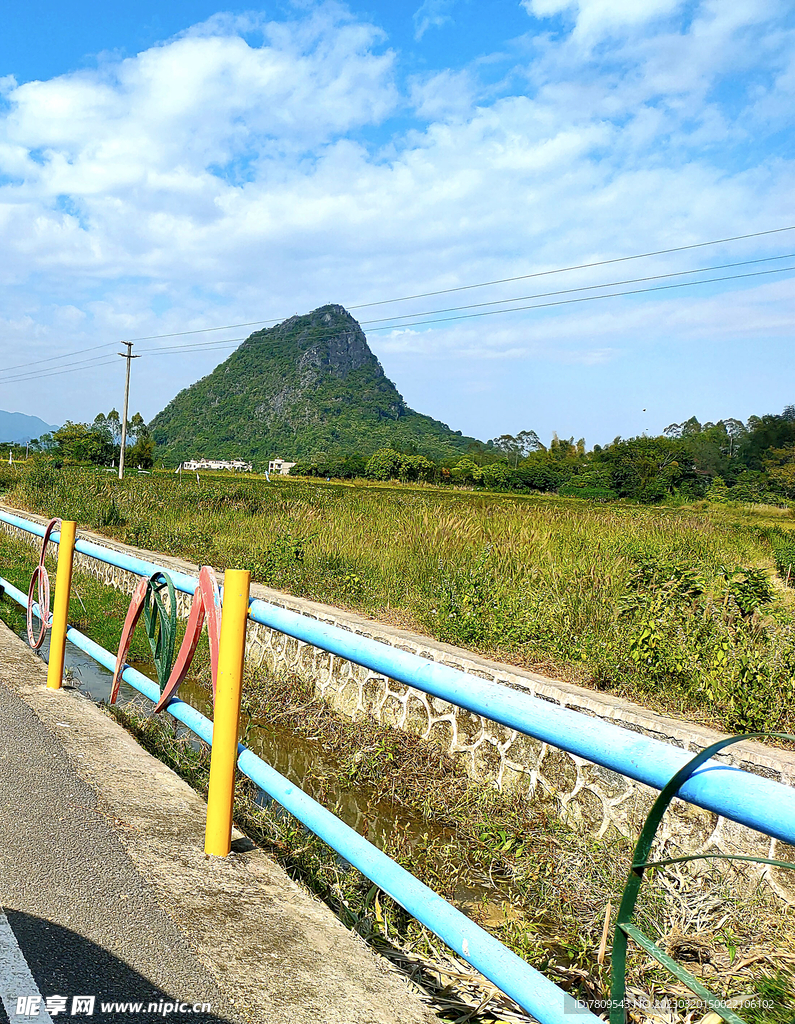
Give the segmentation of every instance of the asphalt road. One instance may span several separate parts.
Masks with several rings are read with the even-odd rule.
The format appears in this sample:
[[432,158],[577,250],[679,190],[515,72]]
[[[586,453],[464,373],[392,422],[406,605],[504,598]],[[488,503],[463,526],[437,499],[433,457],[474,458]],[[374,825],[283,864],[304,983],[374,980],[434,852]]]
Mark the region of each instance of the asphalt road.
[[[210,1003],[212,1012],[189,1013],[190,1021],[215,1022],[238,1019],[213,979],[167,914],[157,903],[127,855],[98,803],[96,793],[76,775],[57,736],[50,733],[23,701],[0,682],[0,906],[43,1000],[56,996],[67,997],[68,1007],[62,1016],[70,1016],[74,996],[95,996],[95,1007],[90,1020],[132,1020],[138,1015],[116,1010],[102,1011],[101,1003],[126,1002],[190,1004]],[[0,977],[0,989],[10,1021],[38,1019],[16,1016],[16,997],[36,992],[7,992]],[[3,964],[3,931],[0,927],[0,970]],[[174,1012],[166,1015],[183,1019],[186,1014]],[[86,1012],[75,1019],[90,1019]]]

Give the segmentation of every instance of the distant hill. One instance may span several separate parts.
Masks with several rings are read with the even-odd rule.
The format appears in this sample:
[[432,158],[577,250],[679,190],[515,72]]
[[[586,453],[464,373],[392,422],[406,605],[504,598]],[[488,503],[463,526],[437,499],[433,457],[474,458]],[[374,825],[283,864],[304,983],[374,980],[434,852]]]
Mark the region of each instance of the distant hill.
[[11,442],[24,443],[58,428],[53,425],[49,425],[38,417],[14,412],[8,412],[0,410],[0,442]]
[[157,455],[172,465],[192,457],[244,457],[261,463],[275,455],[294,460],[320,454],[371,453],[386,445],[440,459],[462,453],[473,440],[438,421],[410,410],[370,349],[360,325],[342,306],[328,304],[308,314],[290,318],[275,327],[255,332],[209,375],[178,394],[149,425],[158,448]]

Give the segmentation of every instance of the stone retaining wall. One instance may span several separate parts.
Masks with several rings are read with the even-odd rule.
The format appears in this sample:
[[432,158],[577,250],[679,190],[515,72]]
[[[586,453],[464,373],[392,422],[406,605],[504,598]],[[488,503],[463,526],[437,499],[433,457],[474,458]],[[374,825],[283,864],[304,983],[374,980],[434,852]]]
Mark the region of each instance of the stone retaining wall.
[[[350,718],[370,714],[379,722],[422,735],[462,761],[470,775],[504,789],[521,790],[529,798],[553,799],[566,819],[598,837],[613,829],[635,838],[657,792],[623,776],[393,680],[254,622],[248,623],[247,662],[275,674],[292,673],[309,680],[336,711]],[[252,584],[252,596],[494,682],[696,753],[721,737],[716,731],[651,712],[626,700],[479,657],[464,650],[344,611]],[[714,851],[750,854],[795,862],[795,848],[679,800],[674,801],[658,834],[663,842],[683,853]],[[718,759],[791,786],[795,784],[795,754],[752,742],[742,742]],[[74,566],[129,594],[139,580],[135,575],[77,552]],[[196,576],[199,568],[178,558],[136,549],[81,530],[80,535],[94,542]],[[754,867],[745,869],[766,878],[775,891],[790,902],[795,902],[795,870]],[[39,539],[1,523],[6,532],[38,546]],[[186,617],[190,599],[180,594],[179,613]],[[45,523],[42,518],[21,511],[24,516]]]

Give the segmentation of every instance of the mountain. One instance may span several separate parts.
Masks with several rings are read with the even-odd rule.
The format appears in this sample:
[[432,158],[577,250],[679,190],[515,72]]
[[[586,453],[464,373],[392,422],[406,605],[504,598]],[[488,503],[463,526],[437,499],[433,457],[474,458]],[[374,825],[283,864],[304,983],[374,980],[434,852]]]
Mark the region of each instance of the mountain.
[[25,443],[33,438],[37,438],[44,434],[56,429],[57,427],[46,423],[38,417],[19,413],[8,412],[0,410],[0,442],[10,442]]
[[308,314],[293,317],[272,328],[256,332],[210,374],[178,394],[150,425],[160,456],[170,465],[194,457],[241,457],[259,462],[278,456],[293,460],[320,454],[371,453],[386,445],[439,460],[464,452],[473,440],[438,421],[410,409],[373,354],[358,323],[342,306],[328,304]]

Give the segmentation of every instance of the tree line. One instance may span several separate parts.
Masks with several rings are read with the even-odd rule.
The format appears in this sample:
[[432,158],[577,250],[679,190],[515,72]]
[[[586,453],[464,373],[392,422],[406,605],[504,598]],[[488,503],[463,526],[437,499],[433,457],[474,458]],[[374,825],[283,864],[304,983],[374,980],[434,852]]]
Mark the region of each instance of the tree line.
[[586,450],[584,439],[554,437],[546,446],[532,429],[471,444],[466,454],[453,460],[434,462],[415,452],[383,447],[368,458],[360,454],[331,456],[321,455],[297,463],[290,472],[294,475],[344,479],[362,477],[377,480],[419,481],[458,484],[512,492],[548,492],[606,501],[624,499],[653,504],[676,496],[684,500],[781,501],[795,499],[795,406],[790,405],[780,414],[751,417],[746,423],[734,418],[701,424],[696,417],[669,425],[660,436],[616,437],[610,444]]
[[[454,484],[516,493],[547,492],[605,501],[626,499],[652,504],[669,499],[758,502],[795,500],[795,406],[788,405],[782,413],[750,417],[746,423],[734,418],[702,423],[695,417],[670,425],[658,436],[617,437],[609,444],[587,450],[584,439],[554,437],[545,445],[532,429],[498,436],[485,443],[472,440],[466,452],[434,461],[413,448],[383,447],[371,455],[356,453],[319,454],[296,463],[290,475],[342,479],[364,478],[373,480]],[[121,440],[121,419],[115,408],[106,415],[101,413],[90,424],[67,421],[62,427],[29,443],[36,458],[46,460],[56,466],[90,464],[112,467],[118,464]],[[126,461],[129,466],[151,469],[157,456],[154,440],[139,412],[128,421]],[[8,447],[17,459],[21,453],[19,446],[1,446],[0,451]]]
[[[100,412],[91,424],[68,421],[56,430],[32,441],[29,447],[36,453],[38,458],[45,460],[57,467],[64,465],[96,465],[110,467],[117,466],[120,457],[122,428],[121,418],[117,410],[113,409],[106,415]],[[148,428],[140,413],[136,413],[127,423],[127,443],[124,460],[128,466],[151,470],[154,463],[155,445]]]

